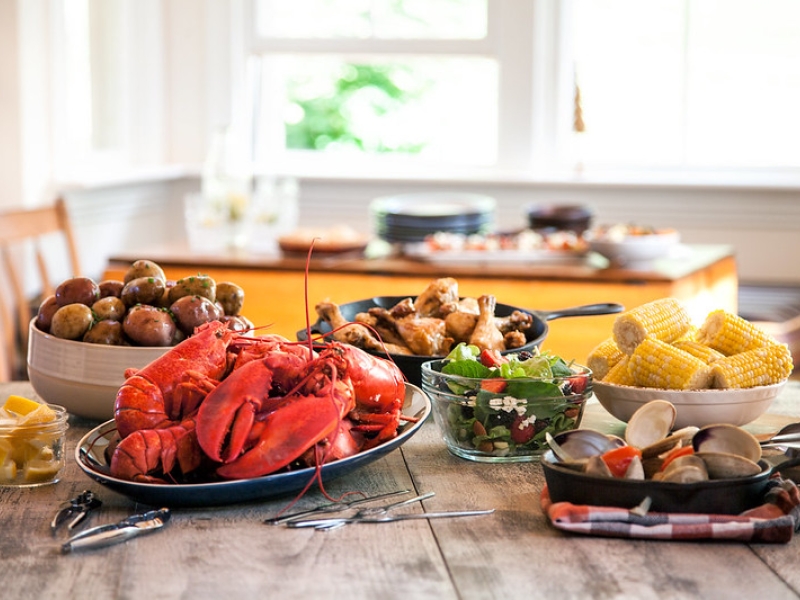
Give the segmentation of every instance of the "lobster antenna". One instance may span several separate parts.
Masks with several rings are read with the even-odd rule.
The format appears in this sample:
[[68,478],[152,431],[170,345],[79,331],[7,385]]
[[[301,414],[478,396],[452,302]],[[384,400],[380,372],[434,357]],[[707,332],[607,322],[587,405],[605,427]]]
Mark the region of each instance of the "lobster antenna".
[[310,352],[313,352],[313,343],[311,333],[310,325],[309,306],[308,285],[310,262],[312,255],[315,242],[318,238],[314,237],[311,241],[307,256],[304,275],[304,290],[306,326],[306,337]]

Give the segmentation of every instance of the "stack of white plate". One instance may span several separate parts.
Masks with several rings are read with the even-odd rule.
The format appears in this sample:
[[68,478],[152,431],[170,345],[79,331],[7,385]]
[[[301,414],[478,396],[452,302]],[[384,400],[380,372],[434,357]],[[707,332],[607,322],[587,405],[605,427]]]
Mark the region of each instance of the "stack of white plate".
[[441,192],[443,193],[414,193],[377,198],[370,204],[370,210],[374,219],[377,236],[389,242],[411,243],[423,241],[426,236],[439,232],[446,232],[468,234],[490,232],[493,226],[496,202],[493,198],[477,194],[455,193]]

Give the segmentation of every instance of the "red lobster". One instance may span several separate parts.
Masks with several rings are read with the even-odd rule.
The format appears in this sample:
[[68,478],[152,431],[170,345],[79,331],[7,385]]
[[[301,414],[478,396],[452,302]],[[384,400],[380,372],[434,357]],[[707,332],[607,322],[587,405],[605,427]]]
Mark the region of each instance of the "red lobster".
[[[268,474],[286,466],[303,456],[307,464],[335,460],[373,446],[396,435],[405,394],[403,375],[393,363],[373,356],[352,346],[332,342],[317,356],[300,365],[295,355],[282,352],[274,352],[235,371],[205,398],[197,414],[197,431],[199,444],[208,457],[224,464],[215,471],[223,478],[247,478]],[[313,450],[320,441],[327,446],[318,459]]]
[[204,462],[215,462],[217,476],[225,478],[249,478],[271,473],[296,461],[312,466],[351,455],[395,437],[405,393],[403,374],[394,364],[346,344],[331,343],[319,354],[309,347],[275,335],[247,338],[211,323],[143,369],[131,374],[118,393],[114,416],[122,439],[112,455],[111,471],[116,477],[149,482],[165,482],[177,463],[183,475],[196,470]]

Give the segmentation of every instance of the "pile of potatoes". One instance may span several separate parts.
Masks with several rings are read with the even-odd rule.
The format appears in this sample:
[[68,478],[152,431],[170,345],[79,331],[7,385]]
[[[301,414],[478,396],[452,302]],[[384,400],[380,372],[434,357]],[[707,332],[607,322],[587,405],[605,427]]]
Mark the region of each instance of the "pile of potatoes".
[[244,291],[238,285],[228,282],[217,283],[209,276],[200,274],[175,281],[167,280],[162,268],[151,260],[137,260],[130,266],[122,281],[112,280],[97,282],[87,277],[75,277],[64,281],[55,289],[55,294],[45,299],[39,307],[35,323],[39,329],[59,338],[108,345],[153,346],[172,346],[191,335],[199,325],[216,320],[224,322],[234,331],[242,331],[252,328],[253,324],[241,314],[244,301]]

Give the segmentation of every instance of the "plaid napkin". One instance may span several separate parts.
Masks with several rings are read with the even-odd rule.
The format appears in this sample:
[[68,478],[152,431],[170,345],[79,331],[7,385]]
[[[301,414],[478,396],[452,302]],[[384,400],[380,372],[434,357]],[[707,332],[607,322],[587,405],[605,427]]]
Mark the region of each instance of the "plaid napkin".
[[794,532],[800,530],[800,492],[795,483],[776,474],[770,480],[764,504],[737,515],[644,512],[636,509],[581,505],[564,502],[552,503],[546,485],[541,494],[541,506],[555,528],[570,532],[599,536],[667,540],[730,540],[766,543],[786,543],[791,540]]

